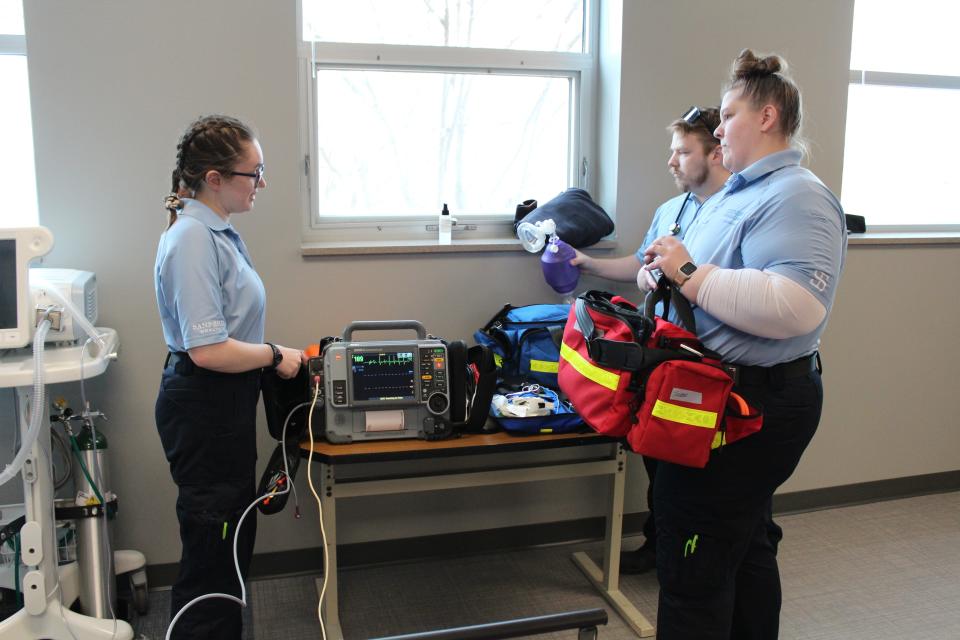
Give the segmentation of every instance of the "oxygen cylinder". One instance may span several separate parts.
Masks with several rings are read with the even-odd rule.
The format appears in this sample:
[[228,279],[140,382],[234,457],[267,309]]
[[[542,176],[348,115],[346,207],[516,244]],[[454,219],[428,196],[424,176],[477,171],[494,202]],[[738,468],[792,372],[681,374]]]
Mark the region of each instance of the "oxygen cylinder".
[[575,291],[580,273],[579,267],[569,264],[576,255],[575,250],[556,235],[556,227],[552,219],[548,219],[534,223],[521,223],[517,228],[517,234],[523,246],[528,252],[535,253],[547,245],[541,257],[541,265],[545,280],[552,288],[566,300]]
[[[80,599],[84,614],[104,619],[115,617],[110,612],[116,608],[115,576],[113,564],[112,523],[108,517],[107,505],[99,504],[96,516],[79,518],[77,522],[77,559],[80,576]],[[96,491],[78,464],[75,468],[75,482],[79,506],[94,505],[100,501],[97,492],[106,502],[110,502],[113,494],[109,493],[109,479],[106,461],[107,439],[99,429],[95,434],[89,423],[85,423],[75,442],[84,466],[96,486]]]

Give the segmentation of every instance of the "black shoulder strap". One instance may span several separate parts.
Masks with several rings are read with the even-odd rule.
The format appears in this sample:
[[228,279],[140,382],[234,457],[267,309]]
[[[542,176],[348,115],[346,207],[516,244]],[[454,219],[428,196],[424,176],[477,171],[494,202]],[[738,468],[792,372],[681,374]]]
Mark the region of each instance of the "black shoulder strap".
[[[452,428],[456,431],[479,432],[484,426],[496,385],[497,377],[497,369],[494,358],[494,352],[488,347],[480,345],[467,348],[463,341],[455,340],[447,344],[449,360],[448,364],[451,405],[450,420]],[[476,380],[473,376],[476,369]]]
[[575,301],[575,317],[577,326],[587,342],[595,338],[595,326],[592,319],[589,314],[586,307],[586,302],[581,295]]
[[563,335],[565,329],[565,325],[555,325],[547,328],[549,332],[552,341],[555,347],[559,350],[561,347]]
[[678,318],[683,327],[695,335],[697,334],[694,314],[688,300],[664,277],[660,279],[656,289],[652,290],[646,295],[644,308],[646,316],[651,319],[655,318],[656,304],[662,301],[664,306],[663,318],[668,319],[670,303],[675,304]]
[[465,343],[461,340],[454,340],[447,343],[448,359],[447,365],[450,397],[450,421],[455,424],[463,422],[466,415],[466,401],[467,375],[466,370],[467,348]]
[[496,388],[497,378],[497,369],[492,350],[482,345],[478,345],[469,348],[467,354],[467,364],[476,369],[478,377],[472,398],[468,398],[466,419],[463,428],[468,431],[477,432],[483,428],[489,413],[490,404]]
[[644,367],[644,348],[636,342],[629,342],[606,340],[597,335],[595,324],[587,308],[587,301],[581,296],[575,300],[575,317],[577,325],[584,337],[590,357],[598,365],[627,370],[638,370]]
[[487,322],[481,330],[486,333],[496,324],[505,318],[508,313],[514,308],[512,304],[507,303]]

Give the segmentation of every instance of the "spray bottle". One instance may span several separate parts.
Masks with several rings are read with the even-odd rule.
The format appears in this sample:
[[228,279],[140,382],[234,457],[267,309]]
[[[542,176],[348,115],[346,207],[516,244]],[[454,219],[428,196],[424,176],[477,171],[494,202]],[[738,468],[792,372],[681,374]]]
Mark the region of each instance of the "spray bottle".
[[579,268],[569,263],[576,255],[575,250],[556,235],[556,226],[551,218],[533,223],[522,222],[516,230],[523,246],[528,252],[535,253],[546,247],[541,257],[541,264],[545,280],[550,286],[568,302],[572,299],[572,294],[576,288],[580,273]]

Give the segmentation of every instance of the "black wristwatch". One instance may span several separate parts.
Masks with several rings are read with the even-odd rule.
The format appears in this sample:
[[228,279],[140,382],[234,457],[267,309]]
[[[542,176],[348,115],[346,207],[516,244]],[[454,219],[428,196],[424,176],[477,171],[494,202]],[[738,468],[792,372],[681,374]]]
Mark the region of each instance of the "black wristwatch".
[[675,284],[679,290],[693,275],[697,269],[697,265],[689,261],[680,266],[678,272],[678,276]]
[[266,342],[266,344],[271,348],[272,352],[273,359],[271,364],[269,368],[275,370],[279,365],[282,361],[283,357],[282,354],[276,345],[272,343]]

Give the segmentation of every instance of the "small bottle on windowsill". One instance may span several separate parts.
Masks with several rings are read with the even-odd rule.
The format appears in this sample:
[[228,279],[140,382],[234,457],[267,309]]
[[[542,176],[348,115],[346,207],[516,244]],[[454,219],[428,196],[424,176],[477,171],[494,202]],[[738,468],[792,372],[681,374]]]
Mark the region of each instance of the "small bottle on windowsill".
[[444,203],[442,210],[439,216],[439,221],[438,225],[439,235],[438,244],[443,245],[448,245],[452,244],[452,228],[456,221],[450,214],[447,203]]

